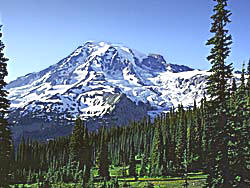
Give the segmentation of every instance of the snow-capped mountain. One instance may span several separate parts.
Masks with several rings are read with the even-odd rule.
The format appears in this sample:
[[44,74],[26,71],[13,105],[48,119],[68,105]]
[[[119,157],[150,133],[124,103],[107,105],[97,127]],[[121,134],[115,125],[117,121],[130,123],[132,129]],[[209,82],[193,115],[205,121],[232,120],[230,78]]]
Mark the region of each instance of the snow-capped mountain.
[[39,72],[29,74],[18,78],[8,84],[7,88],[11,102],[11,111],[10,120],[17,125],[15,129],[17,133],[24,130],[33,131],[43,130],[59,122],[69,122],[79,116],[88,121],[90,128],[94,129],[101,125],[126,124],[131,120],[138,120],[147,115],[152,115],[166,110],[181,103],[186,107],[192,105],[195,98],[198,101],[202,98],[205,86],[205,79],[208,74],[206,71],[195,70],[186,66],[167,63],[161,55],[153,54],[146,55],[137,51],[121,45],[112,44],[105,42],[86,42],[83,46],[79,46],[73,53],[59,62]]

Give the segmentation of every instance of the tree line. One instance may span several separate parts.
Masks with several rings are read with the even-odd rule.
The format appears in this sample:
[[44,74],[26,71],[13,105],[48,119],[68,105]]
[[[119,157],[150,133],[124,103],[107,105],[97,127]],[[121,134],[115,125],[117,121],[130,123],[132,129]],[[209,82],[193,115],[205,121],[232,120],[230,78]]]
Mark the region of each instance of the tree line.
[[[210,141],[217,133],[211,130],[213,121],[212,119],[214,109],[209,108],[210,101],[203,97],[199,107],[198,107],[195,100],[192,108],[185,109],[181,104],[177,109],[172,109],[167,113],[159,115],[152,120],[149,117],[139,122],[134,122],[127,126],[116,126],[109,128],[102,127],[97,132],[89,132],[83,121],[79,118],[76,120],[72,135],[51,140],[46,143],[41,143],[22,138],[13,157],[12,166],[15,170],[11,178],[13,182],[17,183],[30,182],[30,183],[41,182],[81,182],[87,185],[91,179],[93,169],[97,169],[99,177],[107,180],[111,179],[109,170],[111,166],[123,167],[122,176],[140,177],[149,176],[149,177],[170,176],[182,176],[187,172],[203,172],[209,175],[211,168],[211,157],[209,154],[213,152],[214,146]],[[239,183],[248,182],[247,172],[241,169],[248,168],[247,164],[250,150],[247,144],[248,138],[249,122],[249,111],[242,110],[249,107],[249,84],[250,82],[249,75],[246,83],[244,70],[243,68],[240,84],[237,88],[232,82],[231,91],[231,96],[227,102],[230,109],[230,122],[232,134],[235,133],[235,142],[230,143],[230,156],[229,161],[230,171],[235,173],[235,180],[231,179],[234,183]],[[240,181],[238,182],[237,176],[241,177]],[[140,171],[135,167],[139,165]],[[250,69],[248,65],[248,76]],[[248,129],[244,131],[240,129]]]
[[[122,166],[122,176],[152,176],[179,176],[188,172],[201,171],[208,175],[205,187],[214,188],[220,187],[225,188],[237,187],[246,188],[250,186],[250,107],[250,61],[248,62],[247,69],[243,66],[239,85],[237,85],[232,73],[232,64],[226,64],[226,60],[231,51],[232,38],[226,26],[230,21],[231,12],[227,8],[227,0],[214,0],[216,4],[213,10],[211,32],[213,36],[207,41],[207,45],[212,45],[211,52],[207,59],[212,65],[207,83],[207,93],[197,107],[195,100],[193,107],[186,109],[180,104],[177,109],[172,109],[168,112],[155,117],[153,121],[147,118],[140,122],[133,122],[128,126],[117,125],[116,127],[106,128],[102,127],[96,132],[89,132],[83,121],[78,118],[71,136],[57,138],[46,143],[42,143],[22,138],[16,150],[13,145],[10,128],[7,119],[9,104],[7,97],[7,91],[3,88],[7,85],[4,79],[8,73],[6,68],[8,59],[3,54],[4,45],[0,39],[0,181],[0,186],[5,187],[12,183],[30,183],[39,182],[48,187],[51,182],[80,182],[86,187],[91,187],[94,177],[94,171],[97,170],[98,177],[106,180],[110,180],[110,167],[115,166]],[[113,187],[118,185],[115,181]],[[136,166],[140,166],[139,171]]]

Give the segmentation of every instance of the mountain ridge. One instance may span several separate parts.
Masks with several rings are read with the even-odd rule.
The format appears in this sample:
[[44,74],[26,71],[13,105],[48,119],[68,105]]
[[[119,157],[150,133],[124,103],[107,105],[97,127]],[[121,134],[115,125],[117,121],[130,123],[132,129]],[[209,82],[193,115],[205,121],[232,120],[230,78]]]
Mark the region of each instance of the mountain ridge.
[[[132,121],[139,120],[148,115],[153,116],[177,106],[181,103],[186,107],[192,106],[194,98],[198,101],[201,99],[204,93],[206,78],[209,73],[205,71],[195,70],[187,66],[167,63],[163,56],[156,54],[144,54],[121,45],[114,45],[110,43],[102,42],[87,42],[77,48],[68,56],[64,58],[57,63],[43,70],[23,76],[9,83],[6,87],[10,94],[11,108],[10,121],[27,129],[31,123],[32,119],[37,119],[37,121],[47,126],[58,123],[58,119],[69,122],[79,116],[89,122],[89,127],[96,130],[104,121],[102,118],[106,119],[104,124],[108,126],[115,124],[128,124],[128,117]],[[122,109],[121,102],[125,107],[127,104],[127,109]],[[139,113],[138,118],[132,114],[137,112]],[[31,129],[38,127],[38,125],[33,125]],[[124,114],[128,114],[125,118]]]

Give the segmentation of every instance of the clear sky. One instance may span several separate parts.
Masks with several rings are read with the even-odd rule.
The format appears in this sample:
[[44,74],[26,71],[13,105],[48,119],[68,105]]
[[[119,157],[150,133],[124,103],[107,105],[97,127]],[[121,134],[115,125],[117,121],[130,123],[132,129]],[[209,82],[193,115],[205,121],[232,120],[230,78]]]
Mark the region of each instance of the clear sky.
[[[6,56],[10,59],[8,67],[9,73],[8,81],[28,73],[41,70],[57,62],[68,55],[81,44],[88,40],[105,41],[116,43],[121,43],[142,52],[149,53],[158,53],[163,55],[167,62],[187,65],[194,68],[205,69],[210,69],[210,64],[206,60],[210,48],[205,45],[206,41],[211,35],[209,32],[211,22],[210,18],[214,4],[212,0],[0,0],[0,22],[4,23],[3,32],[3,40],[6,46],[5,51]],[[242,62],[248,60],[250,56],[250,0],[229,0],[229,8],[233,14],[231,18],[232,22],[229,27],[231,33],[233,37],[232,53],[228,61],[233,62],[236,69],[241,69]]]

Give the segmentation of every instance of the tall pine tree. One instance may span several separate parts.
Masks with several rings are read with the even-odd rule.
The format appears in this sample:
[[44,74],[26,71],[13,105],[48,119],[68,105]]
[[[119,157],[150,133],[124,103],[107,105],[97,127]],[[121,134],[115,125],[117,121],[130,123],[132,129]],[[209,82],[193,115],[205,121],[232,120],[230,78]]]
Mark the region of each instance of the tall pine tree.
[[160,118],[157,118],[156,126],[154,130],[153,142],[152,146],[151,157],[151,174],[154,176],[162,175],[163,156],[163,139],[161,126],[161,122]]
[[72,134],[70,140],[70,156],[71,154],[72,161],[76,162],[80,162],[81,169],[83,166],[83,158],[82,160],[84,153],[83,148],[85,144],[84,142],[84,138],[85,132],[84,134],[85,128],[83,122],[80,118],[77,118]]
[[250,58],[248,64],[247,68],[247,72],[248,76],[247,80],[246,89],[248,97],[250,97]]
[[7,92],[4,88],[7,84],[4,79],[8,74],[7,69],[7,63],[8,59],[4,57],[4,55],[3,50],[5,46],[1,40],[2,35],[1,30],[1,24],[0,27],[0,186],[6,187],[9,181],[10,167],[11,160],[10,162],[12,147],[12,143],[11,132],[10,127],[6,118],[6,116],[8,113],[8,109],[10,104],[8,99],[7,98]]
[[228,34],[228,30],[226,28],[227,24],[231,22],[229,18],[231,15],[230,11],[226,9],[228,0],[212,0],[216,2],[213,10],[215,14],[210,17],[213,21],[212,26],[210,32],[215,34],[214,36],[208,40],[206,45],[213,45],[210,54],[207,58],[210,63],[212,64],[212,68],[210,70],[211,74],[208,78],[207,87],[208,94],[210,98],[209,107],[214,110],[212,121],[213,121],[209,129],[210,135],[208,136],[209,140],[210,149],[209,154],[209,166],[207,182],[206,187],[212,188],[219,187],[224,188],[228,188],[232,187],[232,177],[229,166],[228,150],[229,138],[230,127],[228,115],[228,107],[227,102],[230,96],[230,88],[228,80],[232,78],[232,71],[231,64],[227,66],[225,62],[230,53],[230,46],[232,43],[232,37]]
[[132,138],[131,147],[130,157],[129,164],[129,176],[134,177],[136,177],[136,168],[135,153],[134,142]]
[[101,129],[101,141],[99,151],[99,171],[98,171],[100,176],[105,178],[109,180],[110,178],[109,169],[109,165],[110,163],[108,157],[108,140],[105,129],[103,126]]

